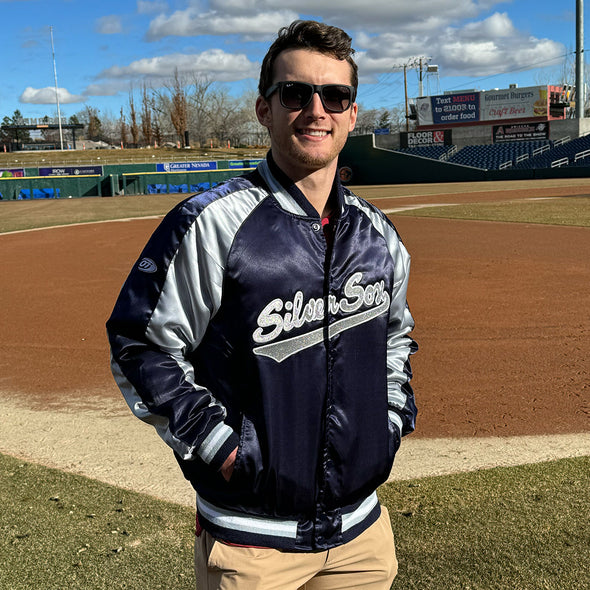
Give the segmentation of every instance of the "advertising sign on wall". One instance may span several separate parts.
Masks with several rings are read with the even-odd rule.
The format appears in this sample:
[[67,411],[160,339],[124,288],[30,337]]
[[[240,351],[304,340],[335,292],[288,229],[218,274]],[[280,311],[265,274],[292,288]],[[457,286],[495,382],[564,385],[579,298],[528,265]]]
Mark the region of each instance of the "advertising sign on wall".
[[81,167],[53,167],[39,168],[39,176],[68,176],[91,175],[96,175],[103,176],[103,166],[83,166]]
[[466,93],[464,94],[453,94],[429,97],[425,97],[416,99],[417,105],[418,125],[444,125],[460,123],[478,122],[480,118],[479,109],[480,98],[479,93]]
[[237,169],[235,170],[243,169],[254,168],[258,166],[262,159],[258,159],[254,160],[233,160],[228,162],[229,169]]
[[25,173],[24,169],[0,169],[0,177],[3,178],[11,178],[24,177]]
[[213,161],[195,161],[191,162],[174,162],[157,164],[157,172],[189,172],[200,171],[217,170],[217,162]]
[[501,143],[518,141],[545,140],[549,139],[549,122],[541,122],[541,123],[502,125],[497,125],[493,127],[493,143]]
[[463,123],[525,119],[531,119],[537,117],[547,118],[549,114],[548,86],[534,86],[522,88],[512,88],[500,90],[451,94],[417,98],[416,105],[419,126],[436,125],[451,125]]
[[547,117],[549,108],[547,86],[535,86],[537,87],[516,88],[504,90],[481,92],[481,112],[482,120],[489,121],[539,117]]
[[428,130],[430,131],[412,132],[400,132],[400,144],[402,148],[408,148],[424,146],[439,145],[452,145],[452,130]]

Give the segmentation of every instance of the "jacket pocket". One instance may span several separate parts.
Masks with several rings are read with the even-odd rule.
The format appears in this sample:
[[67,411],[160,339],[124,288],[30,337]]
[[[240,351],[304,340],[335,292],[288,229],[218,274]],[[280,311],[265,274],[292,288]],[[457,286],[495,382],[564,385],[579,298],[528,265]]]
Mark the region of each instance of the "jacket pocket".
[[256,429],[252,421],[245,414],[242,418],[242,422],[240,434],[240,441],[233,473],[230,482],[244,491],[255,493],[260,490],[263,484],[264,468],[261,448]]

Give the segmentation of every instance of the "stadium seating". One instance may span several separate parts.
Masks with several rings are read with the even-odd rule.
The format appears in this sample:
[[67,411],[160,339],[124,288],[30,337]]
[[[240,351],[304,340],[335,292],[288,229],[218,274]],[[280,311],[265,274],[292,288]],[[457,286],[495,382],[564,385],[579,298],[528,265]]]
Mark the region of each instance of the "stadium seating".
[[[549,168],[557,164],[557,162],[562,161],[560,165],[571,166],[590,166],[590,153],[587,157],[583,157],[584,152],[590,149],[590,135],[586,135],[561,144],[553,147],[549,150],[529,159],[518,163],[515,167],[520,168]],[[577,154],[580,154],[578,161],[575,160]]]
[[455,146],[435,145],[431,145],[429,146],[424,146],[408,148],[400,148],[396,150],[400,152],[412,155],[424,157],[432,159],[439,159],[445,154]]
[[[438,160],[445,159],[450,162],[462,165],[491,170],[513,167],[527,167],[526,163],[533,160],[537,151],[546,150],[549,154],[553,147],[553,142],[549,140],[533,140],[529,141],[509,142],[504,143],[466,146],[458,150],[455,146],[425,146],[409,148],[402,148],[395,150],[404,153]],[[443,157],[448,154],[448,158]]]
[[453,156],[449,158],[449,162],[485,169],[498,169],[517,166],[520,160],[527,161],[532,157],[535,150],[546,146],[550,149],[553,143],[548,140],[533,140],[529,141],[510,142],[484,145],[479,145],[467,146],[457,151]]

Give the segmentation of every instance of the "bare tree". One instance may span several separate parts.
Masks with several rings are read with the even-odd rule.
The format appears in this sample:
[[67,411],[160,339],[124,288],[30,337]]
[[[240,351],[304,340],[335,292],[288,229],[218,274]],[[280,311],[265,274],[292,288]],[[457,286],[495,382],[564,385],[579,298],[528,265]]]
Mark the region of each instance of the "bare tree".
[[364,135],[372,133],[374,132],[376,121],[379,116],[379,111],[376,109],[367,109],[360,105],[359,106],[357,120],[355,129],[353,133],[355,135]]
[[185,134],[188,130],[188,102],[186,88],[186,84],[184,80],[179,74],[177,67],[174,73],[174,77],[166,87],[170,96],[170,109],[169,113],[171,122],[176,132],[177,138],[181,145],[185,147]]
[[151,146],[154,140],[153,135],[152,119],[153,105],[153,100],[148,91],[146,84],[142,83],[141,94],[142,103],[140,116],[141,120],[141,126],[144,142],[149,146]]
[[153,92],[152,100],[152,127],[155,140],[159,146],[163,145],[165,141],[176,139],[176,132],[171,122],[172,101],[170,95],[162,89]]
[[153,140],[157,146],[162,146],[165,140],[161,125],[158,118],[156,117],[153,122],[152,127],[152,134]]
[[390,109],[383,108],[373,109],[366,109],[361,105],[359,105],[359,110],[355,129],[353,135],[363,135],[373,133],[376,128],[389,128],[391,134],[401,131],[405,126],[405,111],[399,107],[394,107]]
[[137,113],[135,109],[133,91],[132,87],[129,94],[129,130],[131,134],[132,139],[132,143],[134,147],[138,147],[139,141],[139,134],[140,134],[138,121],[137,120]]
[[117,144],[119,135],[119,119],[113,113],[109,111],[105,111],[101,116],[101,124],[102,136],[103,140],[111,144]]
[[248,113],[250,109],[246,109],[241,98],[235,99],[230,96],[227,87],[222,87],[211,93],[211,106],[209,115],[213,136],[219,145],[224,145],[229,141],[233,144],[241,143],[241,133],[243,128],[249,117]]
[[[141,108],[138,112],[135,106],[135,97],[130,92],[128,118],[125,122],[125,134],[131,134],[133,143],[138,144],[142,135],[146,145],[164,145],[167,140],[185,146],[189,136],[194,145],[207,146],[210,142],[224,146],[230,141],[232,145],[263,145],[268,143],[267,131],[258,124],[255,114],[255,103],[257,94],[254,90],[247,91],[238,97],[232,97],[227,87],[222,85],[214,87],[212,81],[195,72],[189,85],[176,69],[173,78],[157,90],[141,85]],[[122,113],[116,121],[116,136],[121,136],[123,117]]]
[[98,141],[102,139],[102,126],[98,109],[92,107],[87,104],[82,112],[79,113],[79,118],[86,126],[86,135],[89,140],[94,141]]
[[211,136],[210,127],[209,128],[210,120],[209,114],[210,106],[210,90],[212,82],[208,79],[198,74],[194,74],[190,88],[190,92],[187,97],[190,114],[190,130],[192,142],[202,146],[206,145],[208,140]]

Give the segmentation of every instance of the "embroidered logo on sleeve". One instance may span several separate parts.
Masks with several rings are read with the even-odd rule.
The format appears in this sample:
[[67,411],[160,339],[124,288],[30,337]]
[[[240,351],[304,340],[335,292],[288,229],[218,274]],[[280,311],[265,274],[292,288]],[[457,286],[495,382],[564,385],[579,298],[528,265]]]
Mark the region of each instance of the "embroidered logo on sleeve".
[[[292,301],[284,301],[279,298],[273,300],[262,310],[257,319],[258,327],[253,334],[253,339],[259,346],[252,350],[256,355],[269,357],[279,363],[299,352],[322,342],[324,337],[324,326],[292,338],[276,341],[282,334],[303,326],[308,323],[323,319],[325,314],[325,303],[323,298],[309,299],[304,305],[304,293],[298,290]],[[373,319],[388,311],[391,301],[389,293],[385,290],[384,281],[362,286],[362,272],[357,272],[350,276],[344,286],[344,297],[338,300],[333,294],[328,297],[328,312],[333,315],[340,313],[351,314],[329,325],[328,332],[329,338]]]
[[157,270],[157,265],[152,259],[148,258],[143,258],[138,264],[138,270],[147,273],[155,273]]

